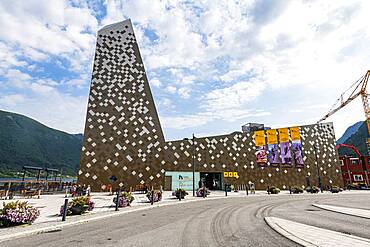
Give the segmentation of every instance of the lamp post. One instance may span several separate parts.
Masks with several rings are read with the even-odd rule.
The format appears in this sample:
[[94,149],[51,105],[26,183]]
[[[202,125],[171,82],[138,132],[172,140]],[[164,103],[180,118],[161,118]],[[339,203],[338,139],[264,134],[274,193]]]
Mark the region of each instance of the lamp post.
[[195,137],[193,133],[192,138],[192,160],[193,176],[193,197],[195,197]]

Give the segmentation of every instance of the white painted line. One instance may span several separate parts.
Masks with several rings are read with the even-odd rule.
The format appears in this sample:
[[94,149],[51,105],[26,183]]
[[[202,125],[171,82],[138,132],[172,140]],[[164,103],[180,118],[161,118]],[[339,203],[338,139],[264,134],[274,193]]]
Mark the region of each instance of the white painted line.
[[321,246],[325,247],[334,246],[346,246],[350,247],[359,246],[370,246],[370,239],[363,238],[326,229],[300,223],[279,218],[275,217],[265,217],[265,220],[268,225],[276,231],[285,237],[303,246]]
[[370,219],[370,210],[360,209],[356,208],[344,207],[328,205],[318,204],[313,204],[313,206],[323,209],[327,210],[344,214],[354,216]]

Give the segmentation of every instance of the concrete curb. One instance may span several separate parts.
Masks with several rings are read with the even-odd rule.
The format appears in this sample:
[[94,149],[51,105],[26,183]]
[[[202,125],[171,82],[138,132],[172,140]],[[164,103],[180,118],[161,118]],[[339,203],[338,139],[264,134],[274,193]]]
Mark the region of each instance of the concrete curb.
[[[308,225],[293,221],[275,217],[265,217],[265,222],[278,233],[287,238],[301,245],[310,247],[315,246],[328,246],[327,243],[330,243],[330,246],[370,246],[370,239],[365,238],[341,232],[331,230],[324,228]],[[287,226],[287,224],[292,224],[294,225]]]
[[[312,205],[312,206],[329,211],[338,213],[342,214],[347,215],[358,217],[366,219],[370,219],[370,216],[355,214],[356,213],[351,213],[338,210],[336,210],[332,208],[331,209],[329,205],[328,204],[329,207],[325,207],[328,205],[313,204]],[[365,209],[359,209],[355,208],[358,210],[364,210],[365,212]],[[366,210],[369,211],[370,213],[370,210]],[[333,207],[335,207],[334,205]]]
[[182,201],[167,203],[158,204],[158,205],[154,204],[152,207],[151,205],[147,207],[145,206],[138,208],[134,208],[127,210],[123,211],[121,210],[117,212],[115,211],[107,214],[79,220],[71,222],[64,222],[57,225],[48,226],[36,229],[28,230],[20,232],[0,236],[0,243],[9,240],[22,237],[56,231],[60,231],[62,228],[70,226],[82,224],[103,219],[126,214],[133,212],[148,210],[155,208],[167,206],[173,206],[186,203],[195,202],[199,202],[207,200],[215,200],[231,198],[243,198],[248,196],[229,196],[227,197],[213,197],[209,198],[188,200],[184,199]]
[[274,230],[278,233],[282,235],[284,237],[289,239],[294,242],[306,247],[315,247],[318,246],[313,244],[309,242],[308,242],[303,239],[299,238],[287,231],[283,228],[277,223],[275,222],[274,217],[265,217],[264,219],[267,224],[268,225]]

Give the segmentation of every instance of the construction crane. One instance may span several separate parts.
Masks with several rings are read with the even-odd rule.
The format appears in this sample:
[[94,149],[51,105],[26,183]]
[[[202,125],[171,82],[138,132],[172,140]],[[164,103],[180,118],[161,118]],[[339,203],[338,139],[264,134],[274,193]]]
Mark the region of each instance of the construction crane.
[[[368,94],[366,89],[370,74],[370,70],[368,70],[365,75],[364,75],[353,84],[352,84],[350,88],[345,91],[335,103],[327,114],[316,123],[322,122],[347,105],[352,101],[358,97],[361,96],[364,111],[366,119],[367,126],[368,132],[368,136],[366,141],[368,154],[370,155],[370,109],[368,101],[369,94]],[[346,93],[348,92],[352,92],[347,96]]]

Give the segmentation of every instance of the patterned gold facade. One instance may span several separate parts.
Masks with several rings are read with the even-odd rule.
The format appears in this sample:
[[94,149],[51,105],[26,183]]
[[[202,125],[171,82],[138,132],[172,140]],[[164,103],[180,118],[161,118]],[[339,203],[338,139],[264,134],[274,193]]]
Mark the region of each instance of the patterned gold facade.
[[96,192],[112,182],[108,179],[114,175],[119,179],[113,186],[123,185],[126,189],[141,184],[157,187],[165,184],[165,171],[193,171],[192,153],[194,149],[194,161],[196,172],[238,172],[240,178],[225,178],[225,180],[235,185],[243,185],[253,182],[257,189],[264,189],[268,186],[277,186],[281,188],[287,188],[294,185],[305,186],[308,179],[313,184],[318,185],[318,171],[324,185],[343,185],[340,173],[338,154],[335,148],[335,137],[333,127],[331,123],[301,126],[299,127],[303,147],[304,161],[304,167],[300,168],[293,167],[286,167],[282,165],[262,167],[256,164],[255,145],[252,133],[235,132],[227,135],[197,138],[193,144],[192,139],[166,142],[164,137],[141,57],[130,20],[103,27],[98,33],[84,137],[78,180],[80,184],[90,184]]

